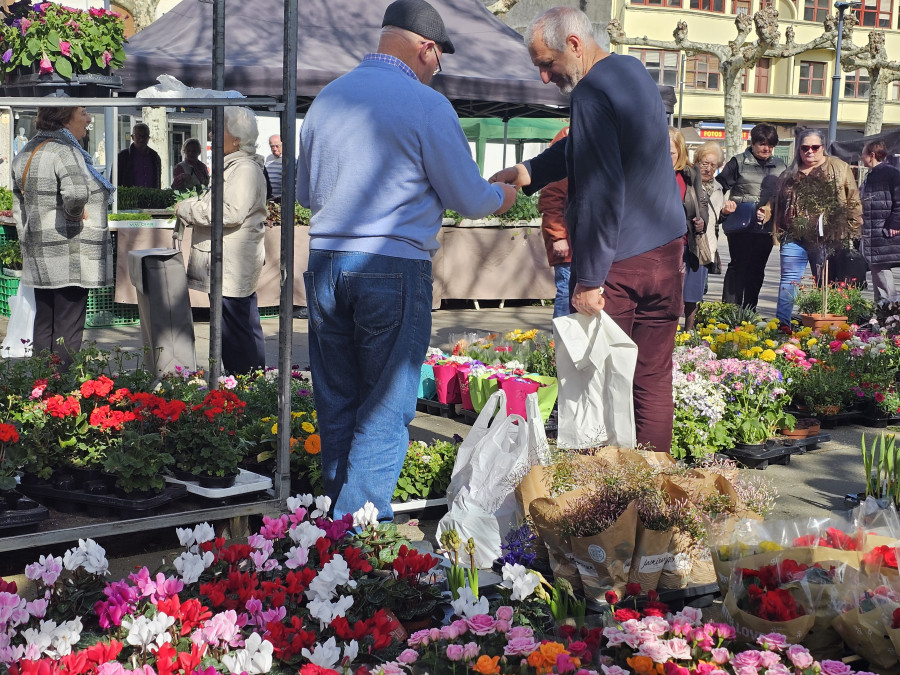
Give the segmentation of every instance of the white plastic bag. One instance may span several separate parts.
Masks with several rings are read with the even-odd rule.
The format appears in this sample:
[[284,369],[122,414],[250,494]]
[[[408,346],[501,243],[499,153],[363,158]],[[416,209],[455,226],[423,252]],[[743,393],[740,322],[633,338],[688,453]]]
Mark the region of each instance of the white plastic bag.
[[637,356],[637,346],[604,311],[599,316],[590,317],[577,313],[553,319],[559,384],[558,409],[558,443],[560,447],[583,448],[599,445],[612,445],[628,448],[636,445],[632,385]]
[[17,294],[9,299],[10,317],[7,328],[7,332],[0,346],[0,358],[20,358],[32,355],[33,328],[36,310],[34,288],[19,282]]
[[470,536],[476,543],[475,563],[478,568],[488,568],[501,554],[501,541],[508,531],[517,524],[514,488],[533,465],[547,460],[549,456],[545,435],[538,409],[536,393],[529,395],[525,405],[533,421],[527,422],[519,415],[506,415],[506,395],[499,389],[489,399],[466,438],[460,446],[447,492],[449,511],[438,524],[438,538],[444,531],[455,529],[464,543]]

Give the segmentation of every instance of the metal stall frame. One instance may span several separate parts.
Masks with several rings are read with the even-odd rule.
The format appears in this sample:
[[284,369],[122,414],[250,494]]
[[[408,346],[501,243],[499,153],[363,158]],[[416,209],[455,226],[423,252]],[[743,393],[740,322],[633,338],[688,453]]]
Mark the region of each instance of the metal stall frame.
[[[284,0],[284,72],[282,102],[274,97],[252,97],[233,99],[184,99],[9,97],[4,99],[4,105],[12,109],[26,107],[58,107],[79,106],[95,108],[142,107],[188,107],[213,110],[214,124],[214,164],[212,170],[213,199],[210,338],[210,381],[216,381],[221,371],[222,223],[223,203],[222,178],[224,166],[224,108],[229,105],[268,109],[281,114],[284,149],[282,156],[283,186],[283,202],[293,214],[295,197],[295,140],[297,101],[296,97],[298,0]],[[102,523],[36,533],[0,537],[0,552],[17,550],[74,541],[82,538],[106,536],[153,530],[193,523],[266,513],[283,509],[290,490],[289,459],[290,397],[293,319],[293,222],[288,228],[282,224],[281,273],[279,332],[279,393],[276,465],[272,498],[251,503],[217,507]],[[224,89],[224,0],[214,0],[213,81],[215,89]],[[115,156],[113,147],[107,150]]]

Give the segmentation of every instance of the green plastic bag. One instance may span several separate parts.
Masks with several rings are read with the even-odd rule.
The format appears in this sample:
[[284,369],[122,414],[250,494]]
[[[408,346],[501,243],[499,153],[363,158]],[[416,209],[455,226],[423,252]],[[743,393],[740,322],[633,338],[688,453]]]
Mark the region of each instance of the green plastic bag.
[[537,390],[538,401],[542,419],[545,424],[548,420],[553,408],[556,403],[558,394],[558,380],[556,377],[535,375],[528,374],[524,378],[539,382],[544,385]]
[[473,408],[476,413],[480,413],[484,407],[488,399],[498,388],[498,380],[470,375],[468,378],[469,388],[469,392]]

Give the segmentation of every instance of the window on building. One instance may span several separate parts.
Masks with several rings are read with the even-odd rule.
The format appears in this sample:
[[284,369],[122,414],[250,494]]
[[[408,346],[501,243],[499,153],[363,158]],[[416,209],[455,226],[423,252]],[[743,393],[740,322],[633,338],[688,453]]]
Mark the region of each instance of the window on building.
[[900,100],[900,81],[896,81],[892,83],[892,87],[893,97],[891,100]]
[[846,75],[844,85],[844,98],[867,98],[870,90],[870,80],[867,71],[862,70],[858,70],[853,73]]
[[719,62],[716,56],[705,54],[698,54],[687,58],[685,66],[685,87],[694,89],[719,90],[720,75],[718,71]]
[[679,52],[653,49],[630,49],[629,54],[639,59],[656,82],[664,85],[677,86],[679,63]]
[[751,14],[751,0],[733,0],[732,9],[732,13],[736,15],[739,14]]
[[682,7],[682,0],[631,0],[631,4],[651,6],[670,7]]
[[831,9],[831,3],[827,0],[804,0],[804,20],[809,21],[813,21],[819,23],[823,22],[830,13]]
[[690,8],[700,10],[720,13],[724,13],[725,9],[725,0],[690,0]]
[[806,61],[801,61],[800,73],[799,90],[799,95],[816,96],[825,96],[826,65],[824,62]]
[[755,86],[754,91],[757,93],[761,93],[765,94],[769,93],[769,89],[770,69],[771,63],[769,58],[760,58],[754,69],[755,75]]
[[862,0],[862,6],[856,9],[859,25],[867,27],[889,28],[892,10],[892,0]]

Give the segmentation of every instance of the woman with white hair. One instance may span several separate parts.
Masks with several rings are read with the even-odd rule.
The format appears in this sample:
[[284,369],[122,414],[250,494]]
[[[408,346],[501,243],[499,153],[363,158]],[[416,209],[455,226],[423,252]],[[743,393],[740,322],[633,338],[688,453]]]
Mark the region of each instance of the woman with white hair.
[[[266,214],[266,182],[263,172],[264,160],[256,151],[258,128],[254,113],[245,107],[226,107],[224,135],[223,245],[222,364],[230,373],[245,373],[265,367],[265,345],[258,312],[256,289],[264,261],[264,235]],[[209,292],[211,238],[212,192],[182,201],[176,207],[176,215],[181,222],[194,227],[188,269],[188,286],[198,291]]]

